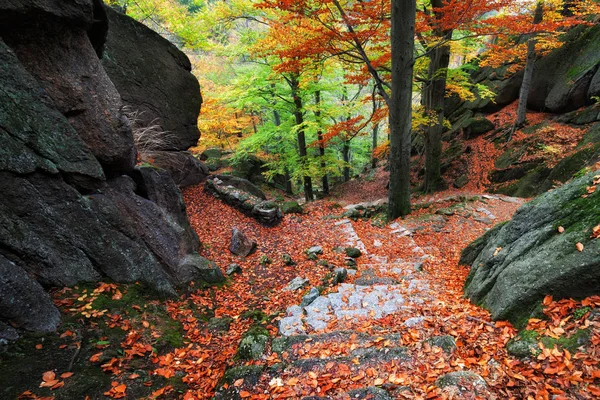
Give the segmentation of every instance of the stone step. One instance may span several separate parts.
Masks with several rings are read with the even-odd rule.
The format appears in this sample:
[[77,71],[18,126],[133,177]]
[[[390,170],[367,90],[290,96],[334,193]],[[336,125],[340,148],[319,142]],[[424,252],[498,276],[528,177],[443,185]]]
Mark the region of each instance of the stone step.
[[285,372],[298,371],[304,373],[311,371],[316,372],[324,370],[333,364],[332,369],[336,369],[336,366],[343,365],[348,368],[354,373],[376,365],[394,361],[398,364],[408,365],[411,361],[407,347],[400,347],[370,348],[358,348],[354,350],[348,355],[344,356],[321,358],[302,358],[294,360],[286,367]]

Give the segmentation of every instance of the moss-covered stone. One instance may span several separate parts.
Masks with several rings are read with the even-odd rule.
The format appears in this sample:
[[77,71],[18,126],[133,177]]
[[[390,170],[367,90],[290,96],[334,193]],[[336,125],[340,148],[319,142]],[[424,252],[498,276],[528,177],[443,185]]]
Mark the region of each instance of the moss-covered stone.
[[[473,301],[490,309],[493,319],[508,319],[514,324],[522,326],[546,295],[552,295],[556,298],[583,297],[600,293],[600,260],[597,256],[600,252],[600,241],[591,238],[592,229],[600,220],[600,190],[588,195],[586,190],[600,170],[570,182],[559,188],[544,194],[519,208],[510,222],[486,235],[478,246],[478,250],[468,257],[472,268],[465,287],[465,294]],[[579,252],[574,245],[579,242],[583,244],[584,250]],[[566,229],[563,233],[556,232],[559,225]]]
[[540,339],[541,343],[547,348],[552,348],[556,346],[560,349],[565,349],[574,354],[578,351],[581,346],[584,346],[589,343],[591,332],[589,328],[577,330],[574,334],[568,337],[562,336],[558,338],[554,338],[546,336],[542,336]]
[[545,191],[551,189],[555,184],[564,183],[570,179],[579,171],[588,165],[593,164],[596,160],[600,159],[600,139],[597,145],[583,149],[570,156],[563,159],[554,167],[540,188],[540,191]]
[[447,335],[439,336],[432,337],[426,340],[431,346],[435,346],[441,348],[447,353],[453,353],[457,347],[456,342],[453,336]]
[[264,328],[254,324],[244,335],[240,343],[237,353],[238,357],[243,360],[258,360],[264,353],[269,336],[269,332]]
[[208,325],[209,330],[219,332],[225,332],[229,331],[231,324],[234,320],[230,317],[224,317],[220,318],[216,317],[214,317],[209,320]]
[[302,208],[297,202],[293,201],[288,201],[290,202],[284,202],[281,206],[282,211],[286,214],[297,213],[295,214],[300,214],[304,213]]
[[507,150],[501,155],[496,159],[494,166],[498,169],[506,169],[511,165],[519,161],[522,156],[526,153],[526,147],[520,147],[518,148],[512,148]]
[[282,253],[282,258],[285,264],[289,266],[294,265],[296,264],[290,255],[286,253],[284,253],[283,255]]
[[527,198],[534,197],[542,192],[541,187],[543,183],[549,175],[552,170],[544,166],[541,166],[534,169],[518,181],[512,184],[506,186],[502,186],[494,189],[493,192],[511,196]]
[[253,365],[246,366],[239,366],[228,369],[225,373],[221,382],[221,387],[223,383],[233,384],[236,380],[240,379],[244,379],[244,382],[249,385],[255,385],[258,381],[263,370],[263,366]]
[[348,257],[357,258],[361,256],[362,254],[362,252],[357,248],[352,247],[349,247],[345,248],[345,253]]
[[485,380],[480,376],[470,371],[459,371],[446,374],[440,377],[435,381],[435,385],[440,388],[445,388],[450,386],[467,387],[473,386],[481,388],[487,387]]
[[506,346],[507,352],[512,355],[518,358],[523,358],[535,356],[539,354],[540,350],[538,344],[538,340],[539,336],[536,331],[523,330],[514,338],[509,341]]

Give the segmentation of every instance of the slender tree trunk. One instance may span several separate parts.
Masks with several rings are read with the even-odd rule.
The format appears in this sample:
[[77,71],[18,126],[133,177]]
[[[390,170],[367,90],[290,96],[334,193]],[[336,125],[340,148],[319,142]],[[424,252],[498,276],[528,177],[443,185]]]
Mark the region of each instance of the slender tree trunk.
[[[303,117],[303,104],[299,92],[299,84],[298,77],[293,75],[290,79],[290,83],[294,105],[294,111],[293,113],[295,118],[296,126],[298,126],[297,137],[298,147],[301,163],[304,167],[307,161],[307,153],[305,133],[303,126],[304,122]],[[303,176],[303,187],[306,201],[309,202],[313,200],[312,180],[310,176]]]
[[321,113],[320,109],[321,99],[321,93],[318,89],[315,94],[315,101],[316,107],[315,114],[316,120],[318,127],[317,135],[319,151],[321,161],[320,165],[323,170],[324,174],[322,180],[323,194],[329,194],[329,185],[327,173],[325,171],[326,167],[325,158],[324,160],[325,152],[325,147],[323,141],[323,134],[321,124]]
[[257,128],[255,118],[256,115],[255,115],[254,111],[251,111],[250,113],[253,129],[254,134],[258,133],[257,132]]
[[348,140],[343,140],[342,147],[342,154],[343,160],[346,164],[343,169],[343,178],[344,182],[348,182],[350,179],[350,166],[349,168],[350,160],[350,141]]
[[[426,115],[433,119],[432,123],[425,128],[424,136],[425,152],[425,178],[422,191],[431,192],[438,190],[441,186],[443,182],[441,175],[441,165],[442,143],[441,138],[443,129],[444,111],[444,104],[447,74],[450,58],[450,47],[445,43],[430,50],[429,59],[428,78],[422,93],[422,101]],[[436,13],[436,9],[443,6],[442,0],[431,0],[432,9],[437,19],[442,16]],[[443,41],[451,38],[452,32],[436,30],[436,35],[441,37]]]
[[285,189],[286,193],[291,194],[293,194],[293,189],[292,180],[289,172],[287,168],[286,167],[284,175],[286,184]]
[[373,126],[372,135],[372,155],[371,166],[373,169],[376,168],[378,160],[376,156],[375,155],[375,150],[377,147],[378,143],[378,139],[379,123],[378,123]]
[[280,126],[281,124],[281,118],[279,112],[277,110],[273,110],[273,114],[274,122],[275,126]]
[[[513,128],[513,132],[524,125],[526,118],[526,110],[529,93],[531,86],[536,58],[535,46],[536,42],[535,36],[529,38],[527,45],[527,56],[523,79],[519,95],[519,100],[517,112],[517,117]],[[537,24],[541,22],[543,18],[543,13],[544,1],[538,1],[535,8],[533,24]]]
[[388,214],[389,218],[393,219],[410,213],[410,142],[412,107],[412,88],[414,56],[414,35],[416,8],[416,0],[392,0],[391,21],[392,86],[391,103],[389,111],[390,135],[390,180]]
[[[291,177],[287,168],[286,166],[284,174],[285,184],[285,189],[286,193],[291,194],[293,194],[293,187]],[[277,110],[273,110],[273,117],[275,126],[279,127],[281,124],[281,118],[279,113]],[[281,138],[278,139],[281,140]]]

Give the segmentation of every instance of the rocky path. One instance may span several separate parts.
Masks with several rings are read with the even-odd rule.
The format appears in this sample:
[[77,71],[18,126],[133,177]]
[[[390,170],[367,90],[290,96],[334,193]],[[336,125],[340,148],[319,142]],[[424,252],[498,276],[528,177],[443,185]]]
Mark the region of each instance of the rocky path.
[[[416,243],[409,228],[398,223],[393,223],[386,227],[395,245],[404,247],[402,254],[411,254],[403,258],[389,259],[380,250],[384,244],[376,240],[369,246],[360,238],[349,219],[342,219],[335,224],[345,245],[359,249],[358,268],[350,274],[348,282],[341,283],[331,292],[321,295],[314,289],[303,299],[302,304],[291,306],[279,323],[279,336],[272,340],[270,368],[245,369],[226,374],[225,384],[216,394],[216,399],[261,398],[285,398],[309,400],[324,399],[369,399],[422,398],[415,394],[409,383],[423,384],[427,380],[428,370],[438,365],[447,367],[457,346],[454,335],[426,335],[431,329],[420,329],[437,324],[436,332],[453,332],[451,325],[431,312],[436,304],[444,304],[436,295],[442,291],[439,280],[422,267],[430,255]],[[431,386],[439,388],[453,398],[493,398],[483,378],[464,367],[456,371],[438,375]],[[336,384],[345,379],[343,389]],[[424,351],[428,357],[420,357]]]

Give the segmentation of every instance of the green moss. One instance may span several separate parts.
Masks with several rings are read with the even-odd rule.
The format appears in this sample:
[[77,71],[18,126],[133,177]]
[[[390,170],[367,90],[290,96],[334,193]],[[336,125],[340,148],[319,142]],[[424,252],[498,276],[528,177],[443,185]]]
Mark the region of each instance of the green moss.
[[232,384],[239,379],[243,379],[245,380],[249,378],[249,381],[258,381],[258,377],[262,374],[263,368],[262,366],[254,365],[249,365],[247,366],[240,366],[228,369],[225,373],[222,380],[221,385],[225,383]]
[[247,360],[256,360],[264,353],[269,336],[268,330],[259,325],[253,325],[244,335],[241,341],[236,355],[238,359]]
[[583,307],[576,309],[573,314],[574,319],[578,320],[584,317],[587,313],[591,311],[591,308],[589,307]]
[[259,260],[259,263],[262,265],[268,265],[272,263],[271,259],[267,256],[266,255],[262,255]]
[[165,324],[162,328],[162,335],[157,340],[157,346],[162,346],[166,345],[170,346],[174,348],[179,348],[183,347],[185,343],[183,339],[185,334],[183,328],[182,324],[178,321],[176,321],[167,316],[168,319],[165,320]]
[[543,129],[551,125],[549,121],[544,121],[537,124],[532,125],[522,129],[521,131],[524,133],[529,135],[534,134]]
[[295,213],[300,214],[304,213],[302,208],[298,203],[294,201],[289,201],[291,202],[286,202],[281,205],[281,210],[286,214]]
[[261,310],[256,309],[254,310],[248,310],[244,312],[240,315],[241,318],[246,319],[251,319],[257,322],[261,323],[265,322],[269,320],[269,316],[266,314]]
[[591,332],[589,328],[585,329],[580,329],[574,334],[569,337],[562,336],[557,339],[555,338],[544,336],[539,339],[546,348],[552,348],[556,345],[560,349],[566,349],[570,352],[573,353],[577,352],[578,348],[588,343],[590,338]]
[[512,323],[514,327],[518,329],[522,329],[526,327],[530,318],[547,319],[546,315],[543,312],[543,305],[541,300],[528,307],[524,307],[514,311],[505,318]]
[[516,357],[520,358],[524,358],[533,356],[537,356],[541,351],[538,345],[539,338],[539,334],[535,331],[526,330],[522,330],[517,336],[509,341],[506,346],[508,353]]
[[[589,240],[592,228],[600,221],[600,191],[597,190],[592,194],[584,198],[581,196],[587,193],[587,183],[580,188],[580,195],[573,200],[565,204],[563,207],[567,216],[556,223],[556,227],[563,226],[567,232],[574,232],[578,234],[577,238],[583,242]],[[591,178],[589,183],[591,184]]]

